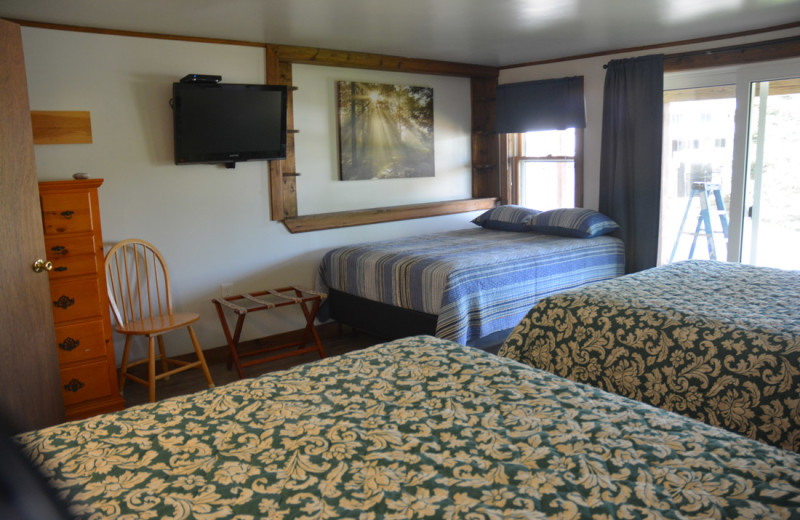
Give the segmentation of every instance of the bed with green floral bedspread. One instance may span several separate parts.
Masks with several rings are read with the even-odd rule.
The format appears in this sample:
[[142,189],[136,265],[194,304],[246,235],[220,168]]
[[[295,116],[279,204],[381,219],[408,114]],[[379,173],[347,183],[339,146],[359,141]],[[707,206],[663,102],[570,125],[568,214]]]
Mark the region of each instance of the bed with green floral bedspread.
[[800,451],[800,272],[713,261],[687,261],[655,268],[547,298],[532,308],[501,347],[499,354],[554,373],[703,421],[789,450]]
[[429,336],[417,336],[194,394],[18,435],[15,440],[80,518],[317,519],[324,518],[387,519],[692,518],[800,518],[800,456],[723,430],[472,348]]

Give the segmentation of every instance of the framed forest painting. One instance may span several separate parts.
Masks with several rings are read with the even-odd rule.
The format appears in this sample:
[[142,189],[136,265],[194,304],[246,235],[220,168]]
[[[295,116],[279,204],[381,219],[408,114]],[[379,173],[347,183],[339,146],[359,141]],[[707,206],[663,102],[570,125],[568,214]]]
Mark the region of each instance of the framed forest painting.
[[340,176],[341,180],[361,180],[434,176],[433,89],[426,87],[406,86],[360,82],[337,81],[337,98]]

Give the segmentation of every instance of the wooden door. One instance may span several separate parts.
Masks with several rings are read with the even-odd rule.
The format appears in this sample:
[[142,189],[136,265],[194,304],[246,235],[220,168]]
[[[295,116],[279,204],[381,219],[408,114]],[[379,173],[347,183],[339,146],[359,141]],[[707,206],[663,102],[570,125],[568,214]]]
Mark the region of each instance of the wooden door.
[[44,240],[38,192],[30,114],[20,28],[16,24],[0,20],[0,155],[0,292],[0,414],[16,433],[64,421],[64,407],[61,395],[58,362],[47,272],[36,273],[32,267],[35,260],[45,258]]

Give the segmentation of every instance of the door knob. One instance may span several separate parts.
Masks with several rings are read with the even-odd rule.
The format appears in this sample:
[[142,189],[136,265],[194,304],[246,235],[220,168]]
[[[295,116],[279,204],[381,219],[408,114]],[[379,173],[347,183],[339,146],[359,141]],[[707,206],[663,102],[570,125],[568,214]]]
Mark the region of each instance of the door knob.
[[38,273],[45,271],[50,271],[53,269],[53,265],[51,261],[46,261],[42,259],[37,259],[33,264],[33,270]]

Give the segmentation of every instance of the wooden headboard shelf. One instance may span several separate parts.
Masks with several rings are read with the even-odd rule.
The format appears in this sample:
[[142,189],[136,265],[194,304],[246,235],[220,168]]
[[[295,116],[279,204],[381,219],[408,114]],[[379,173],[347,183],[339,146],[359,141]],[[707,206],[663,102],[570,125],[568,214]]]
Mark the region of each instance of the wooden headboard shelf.
[[92,137],[90,111],[31,111],[34,144],[92,144]]
[[291,233],[297,233],[394,221],[445,215],[449,214],[489,209],[497,205],[497,198],[489,197],[406,205],[356,210],[290,217],[286,217],[282,222]]

